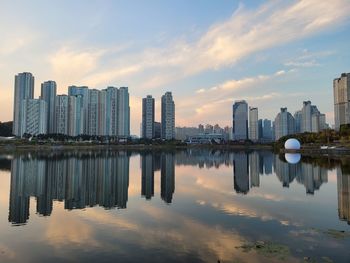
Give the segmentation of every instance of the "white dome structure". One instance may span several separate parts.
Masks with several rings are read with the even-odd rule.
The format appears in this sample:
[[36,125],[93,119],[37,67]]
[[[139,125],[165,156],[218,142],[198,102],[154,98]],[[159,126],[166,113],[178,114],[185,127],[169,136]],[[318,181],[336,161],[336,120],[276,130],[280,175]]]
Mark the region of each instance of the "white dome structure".
[[286,153],[285,156],[286,161],[290,164],[296,164],[300,161],[301,157],[301,154],[297,153]]
[[284,145],[285,149],[290,150],[299,150],[301,146],[299,141],[297,139],[291,138],[286,141]]

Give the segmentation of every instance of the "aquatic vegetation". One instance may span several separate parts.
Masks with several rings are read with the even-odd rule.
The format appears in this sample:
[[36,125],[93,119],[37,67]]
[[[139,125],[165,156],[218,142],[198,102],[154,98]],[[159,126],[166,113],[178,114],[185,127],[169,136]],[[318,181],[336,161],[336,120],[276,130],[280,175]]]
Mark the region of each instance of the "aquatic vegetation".
[[284,245],[270,242],[261,241],[257,241],[254,243],[248,243],[241,245],[243,246],[236,247],[243,250],[241,251],[248,253],[252,251],[254,251],[261,255],[272,258],[284,259],[290,256],[290,251],[289,247]]

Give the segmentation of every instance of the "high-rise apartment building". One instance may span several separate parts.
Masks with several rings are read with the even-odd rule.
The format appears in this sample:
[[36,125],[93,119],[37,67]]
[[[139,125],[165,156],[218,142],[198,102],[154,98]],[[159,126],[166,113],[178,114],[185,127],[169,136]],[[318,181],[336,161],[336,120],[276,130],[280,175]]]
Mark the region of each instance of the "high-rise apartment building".
[[256,142],[257,141],[259,140],[259,131],[258,120],[259,122],[258,115],[258,108],[254,107],[249,107],[249,139]]
[[116,136],[118,133],[118,88],[114,87],[108,87],[106,90],[106,135],[112,136]]
[[160,139],[161,137],[161,124],[160,122],[156,122],[154,123],[155,135],[155,139]]
[[154,121],[155,119],[155,101],[150,94],[145,98],[143,98],[142,103],[142,138],[144,138],[151,139],[155,137]]
[[57,86],[55,81],[49,81],[43,82],[41,85],[41,94],[40,98],[46,102],[47,108],[47,118],[46,116],[47,124],[47,133],[51,134],[55,133],[55,103],[57,91]]
[[274,125],[275,127],[275,140],[277,140],[282,137],[287,135],[295,133],[295,125],[293,116],[287,111],[287,108],[281,108],[281,110],[277,115],[275,119]]
[[99,95],[100,91],[95,89],[92,89],[88,91],[89,96],[88,111],[88,134],[94,136],[99,135],[99,115],[98,111],[99,105]]
[[312,108],[311,101],[305,101],[304,100],[303,105],[301,112],[302,116],[301,117],[301,132],[311,132],[312,128]]
[[301,133],[302,117],[302,112],[300,109],[298,112],[297,110],[294,114],[295,124],[295,132],[297,133]]
[[38,99],[26,99],[22,101],[21,112],[21,123],[20,136],[26,133],[31,135],[46,134],[47,132],[47,106],[45,101]]
[[248,137],[248,105],[246,101],[242,100],[240,101],[236,101],[233,105],[233,139],[236,140],[246,140]]
[[68,135],[71,136],[78,136],[79,134],[77,130],[77,109],[77,97],[75,96],[68,96],[68,117],[67,115],[68,121]]
[[[303,101],[303,106],[301,111],[297,111],[294,115],[295,123],[295,129],[297,133],[304,132],[318,132],[324,129],[320,124],[320,116],[321,114],[317,107],[317,106],[311,104],[311,101]],[[300,131],[299,129],[300,126]]]
[[68,96],[66,95],[58,95],[57,97],[56,95],[55,105],[56,109],[55,112],[56,128],[56,132],[57,134],[61,134],[68,135],[68,114],[69,110],[68,109]]
[[89,90],[87,86],[69,86],[68,89],[68,96],[75,96],[79,95],[81,96],[82,104],[80,105],[81,107],[81,112],[79,117],[80,119],[83,123],[83,128],[82,126],[83,131],[82,134],[89,134],[89,125],[88,114],[89,94]]
[[17,136],[21,136],[23,135],[22,128],[22,113],[23,101],[26,99],[33,99],[34,93],[34,77],[31,73],[27,72],[23,72],[15,76],[14,95],[13,128],[13,134]]
[[271,120],[265,119],[263,121],[263,131],[262,138],[267,140],[271,140],[273,138],[272,135],[272,125]]
[[129,96],[128,87],[120,87],[118,93],[118,133],[117,135],[121,137],[126,137],[130,136],[130,115]]
[[161,101],[161,135],[162,139],[169,140],[174,139],[175,137],[175,104],[173,100],[172,94],[171,92],[167,92],[162,96]]
[[339,130],[341,125],[350,123],[350,73],[342,73],[340,77],[333,80],[334,105],[335,126],[335,130]]

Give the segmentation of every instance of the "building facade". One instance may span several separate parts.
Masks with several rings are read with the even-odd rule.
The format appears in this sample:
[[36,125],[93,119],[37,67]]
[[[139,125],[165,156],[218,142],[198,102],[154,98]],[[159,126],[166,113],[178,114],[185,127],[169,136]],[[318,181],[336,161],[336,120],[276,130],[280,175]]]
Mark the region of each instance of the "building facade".
[[55,100],[57,92],[57,86],[55,81],[49,81],[43,82],[41,85],[41,94],[40,98],[46,102],[47,108],[47,118],[46,116],[47,124],[47,133],[51,134],[56,132],[55,131]]
[[20,137],[24,134],[36,135],[43,134],[47,134],[47,107],[46,102],[40,99],[26,99],[22,101],[21,114],[21,132]]
[[55,104],[56,108],[55,112],[56,126],[56,132],[57,134],[61,134],[68,135],[68,96],[66,95],[60,95],[56,96]]
[[175,138],[175,104],[171,92],[167,92],[162,96],[161,101],[161,138],[167,140],[171,140]]
[[14,112],[13,119],[13,134],[16,136],[21,136],[23,135],[22,124],[22,113],[23,101],[26,99],[33,99],[34,95],[34,77],[31,73],[27,72],[23,72],[15,76],[14,93],[14,109],[13,114]]
[[295,125],[293,116],[287,111],[287,108],[281,108],[279,113],[277,115],[274,122],[275,130],[275,140],[277,140],[284,136],[295,133]]
[[129,137],[130,135],[130,115],[129,96],[128,87],[120,87],[118,93],[118,132],[117,136],[124,137]]
[[151,139],[155,137],[154,120],[155,122],[155,101],[150,94],[145,98],[143,98],[142,103],[142,133],[141,138]]
[[335,125],[335,130],[339,130],[341,125],[350,123],[350,73],[342,73],[340,77],[333,80],[334,105]]
[[258,112],[258,108],[254,107],[250,107],[249,110],[249,139],[255,142],[257,142],[259,139],[259,125]]
[[232,125],[233,131],[233,139],[236,140],[244,140],[248,139],[248,105],[246,101],[242,100],[243,101],[236,101],[233,105],[233,127]]

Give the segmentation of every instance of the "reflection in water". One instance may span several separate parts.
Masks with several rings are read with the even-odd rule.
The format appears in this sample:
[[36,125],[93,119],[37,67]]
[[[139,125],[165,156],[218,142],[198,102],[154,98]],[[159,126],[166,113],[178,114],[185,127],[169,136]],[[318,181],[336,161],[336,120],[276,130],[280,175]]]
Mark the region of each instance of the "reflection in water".
[[167,203],[171,203],[172,201],[173,194],[175,190],[175,164],[174,155],[171,153],[166,153],[161,155],[161,198]]
[[338,167],[337,170],[337,177],[338,199],[338,209],[339,219],[345,221],[347,221],[349,225],[350,223],[350,172],[342,167]]
[[243,152],[239,152],[241,153],[236,153],[234,156],[234,165],[233,169],[234,177],[234,188],[237,193],[241,193],[246,194],[249,192],[249,176],[248,172],[249,168],[248,155]]
[[[124,151],[101,154],[92,154],[76,156],[53,156],[45,158],[36,158],[29,156],[18,156],[12,160],[9,221],[15,224],[25,224],[29,218],[29,211],[30,197],[36,197],[37,213],[44,216],[49,216],[52,212],[53,200],[64,201],[64,209],[82,209],[86,207],[101,206],[107,209],[116,208],[126,208],[128,198],[129,176],[129,162],[130,154]],[[218,168],[222,165],[233,167],[233,187],[236,193],[246,194],[254,187],[260,187],[260,176],[272,174],[273,170],[283,187],[288,187],[294,181],[305,186],[307,194],[312,194],[328,181],[328,169],[310,163],[300,162],[296,164],[290,164],[271,152],[265,151],[246,152],[212,151],[200,149],[192,149],[187,151],[167,152],[140,152],[141,172],[141,196],[148,200],[154,197],[154,172],[160,170],[161,181],[160,190],[161,199],[168,204],[172,203],[175,190],[175,165],[197,165],[201,168]],[[342,174],[338,170],[339,207],[339,217],[349,220],[349,205],[348,176]]]
[[9,221],[15,224],[22,224],[26,223],[29,217],[29,200],[31,196],[36,197],[37,203],[37,213],[44,216],[51,215],[53,200],[64,201],[64,205],[66,209],[81,209],[86,207],[99,205],[109,209],[115,207],[122,208],[126,208],[128,197],[129,175],[129,157],[126,152],[119,152],[114,155],[104,156],[91,156],[87,158],[80,159],[76,158],[39,160],[21,156],[12,160],[11,181],[10,198]]
[[155,166],[154,162],[155,162],[152,154],[151,153],[147,153],[145,154],[141,154],[141,161],[142,179],[141,186],[142,184],[141,195],[144,197],[148,200],[150,200],[154,195],[154,170],[155,172],[154,166]]

